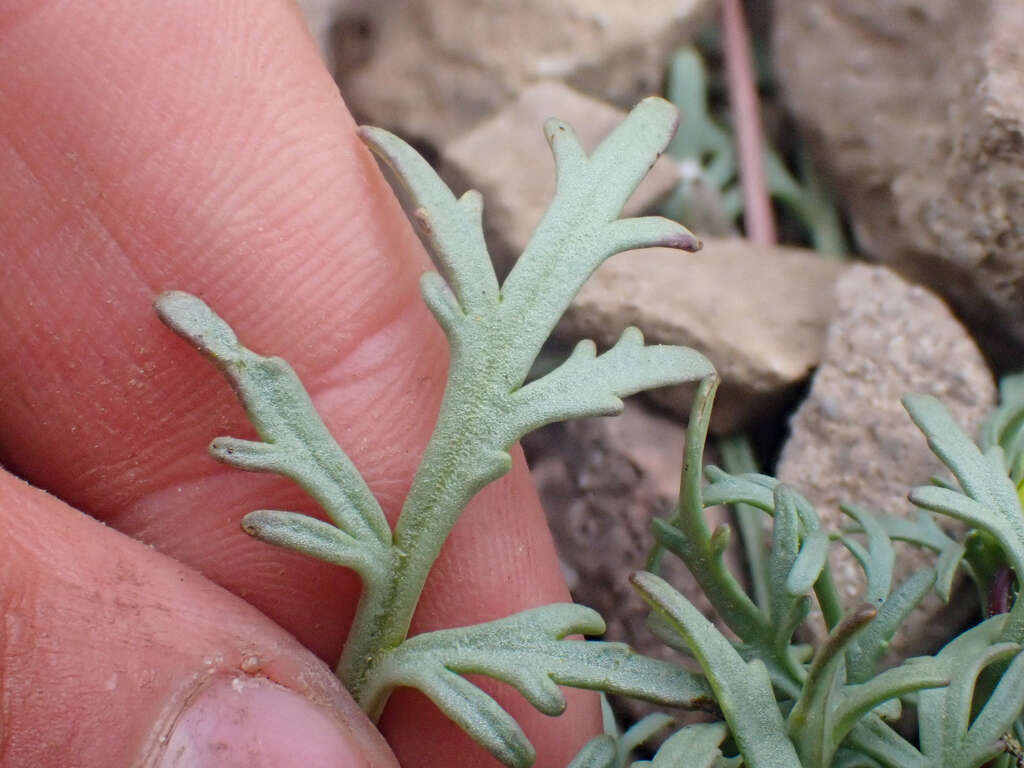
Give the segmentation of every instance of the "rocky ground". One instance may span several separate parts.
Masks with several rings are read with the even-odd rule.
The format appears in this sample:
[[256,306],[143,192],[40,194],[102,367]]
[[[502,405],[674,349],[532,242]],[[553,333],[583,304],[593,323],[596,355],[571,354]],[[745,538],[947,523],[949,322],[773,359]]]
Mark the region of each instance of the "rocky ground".
[[[741,238],[712,237],[722,226],[694,227],[706,248],[695,256],[658,250],[621,254],[600,269],[575,302],[558,333],[566,341],[583,335],[608,344],[626,325],[637,325],[653,341],[687,344],[707,354],[724,378],[712,428],[720,434],[747,430],[759,435],[767,467],[808,496],[829,525],[840,525],[838,503],[851,501],[890,512],[910,513],[905,492],[940,469],[898,402],[905,392],[940,396],[963,426],[973,430],[995,399],[994,377],[1024,358],[1024,7],[1017,0],[775,0],[774,6],[754,3],[755,35],[771,47],[777,80],[766,124],[796,128],[778,141],[804,148],[835,190],[855,256],[839,261],[804,247],[755,245]],[[553,165],[540,128],[543,118],[556,115],[576,127],[585,145],[594,145],[641,96],[661,92],[671,54],[715,22],[715,6],[708,0],[650,0],[641,14],[630,0],[306,0],[301,3],[344,97],[359,120],[389,128],[418,144],[457,191],[474,187],[484,192],[487,230],[499,271],[507,270],[524,246],[553,188]],[[609,637],[652,650],[659,647],[642,628],[643,609],[625,584],[625,573],[644,562],[649,516],[666,514],[676,498],[687,392],[661,392],[652,400],[630,404],[622,417],[557,426],[532,437],[527,445],[575,597],[610,617]],[[629,204],[631,214],[654,210],[695,178],[692,163],[665,157]],[[964,619],[935,602],[918,611],[900,642],[902,652],[931,650]],[[859,587],[851,562],[836,562],[843,594],[852,600]],[[689,110],[680,130],[708,131]],[[681,572],[672,579],[705,610]],[[915,566],[908,554],[902,574]]]

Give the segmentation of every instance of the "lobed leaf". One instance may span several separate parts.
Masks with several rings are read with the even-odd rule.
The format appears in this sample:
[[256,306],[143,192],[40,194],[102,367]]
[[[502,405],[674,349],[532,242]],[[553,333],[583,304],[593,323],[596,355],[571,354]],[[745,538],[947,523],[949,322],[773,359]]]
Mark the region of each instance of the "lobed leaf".
[[[655,519],[652,524],[652,530],[659,545],[672,551],[682,559],[724,622],[744,641],[753,643],[758,639],[771,648],[771,629],[768,622],[730,571],[724,560],[724,536],[728,535],[727,526],[714,533],[708,530],[704,514],[705,504],[702,487],[703,452],[710,424],[711,411],[719,380],[716,374],[701,381],[692,403],[685,447],[679,505],[670,521]],[[648,560],[656,561],[660,553],[656,550]]]
[[669,621],[686,641],[703,669],[736,743],[749,768],[793,768],[800,765],[795,748],[786,735],[784,724],[774,697],[766,668],[758,659],[747,664],[723,635],[687,600],[663,580],[653,574],[640,572],[631,575],[631,582],[648,604]]
[[[393,170],[410,194],[417,211],[416,218],[453,289],[459,310],[465,316],[491,311],[498,302],[499,286],[483,236],[482,219],[483,202],[479,193],[473,189],[457,199],[428,163],[407,143],[381,128],[363,126],[358,129],[362,141]],[[435,289],[431,286],[424,288],[424,294]]]
[[855,520],[868,539],[868,547],[865,551],[857,542],[847,537],[841,539],[846,546],[860,563],[867,579],[867,587],[863,600],[880,607],[889,594],[891,588],[895,556],[890,538],[875,516],[866,509],[855,505],[844,504],[840,506],[842,512]]
[[[1018,644],[997,642],[1009,617],[1005,615],[1000,615],[984,622],[962,634],[945,646],[935,659],[944,664],[952,680],[946,689],[922,692],[919,696],[918,711],[921,751],[937,768],[970,768],[981,765],[998,754],[997,740],[1010,729],[1024,707],[1024,657]],[[981,710],[972,720],[972,714],[976,705],[976,688],[979,677],[985,669],[1009,661],[1009,665]]]
[[706,91],[707,87],[703,61],[695,49],[687,47],[672,56],[669,69],[667,94],[669,98],[679,109],[685,122],[685,128],[677,133],[669,146],[669,151],[676,160],[702,165],[705,157],[710,156],[711,160],[703,171],[706,178],[719,189],[733,178],[736,172],[735,150],[732,137],[708,115]]
[[[955,422],[939,401],[931,397],[909,396],[904,399],[904,404],[914,421],[925,435],[932,450],[953,473],[963,490],[962,496],[948,489],[923,487],[912,490],[911,500],[923,507],[959,518],[998,537],[1017,573],[1024,573],[1024,516],[1015,487],[1006,474],[998,457],[990,452],[983,454]],[[999,450],[996,445],[991,450]]]
[[615,220],[625,203],[670,140],[678,120],[677,110],[664,100],[653,98],[642,100],[588,158],[570,127],[556,120],[548,121],[544,128],[556,162],[556,193],[526,248],[502,286],[497,322],[517,344],[509,352],[510,368],[515,374],[515,381],[522,382],[541,345],[588,276],[608,257],[624,250],[655,246],[697,250],[701,243],[681,225],[657,217]]
[[860,683],[869,680],[874,674],[878,661],[888,649],[889,642],[912,611],[931,589],[935,582],[936,574],[935,569],[924,569],[913,574],[885,599],[872,623],[851,642],[847,652],[847,675],[849,682]]
[[355,570],[369,584],[381,583],[386,576],[387,563],[377,554],[337,527],[307,515],[293,512],[270,510],[257,510],[246,515],[240,525],[247,534],[270,544],[295,550],[323,561]]
[[1010,729],[1024,708],[1024,654],[1017,645],[1018,651],[1009,666],[1000,678],[998,685],[970,727],[967,734],[960,747],[959,753],[954,759],[956,765],[972,766],[981,764],[984,760],[994,758],[1002,749],[999,741]]
[[557,174],[555,196],[526,248],[500,289],[487,258],[480,226],[481,198],[472,191],[457,200],[416,152],[398,138],[377,129],[362,129],[363,139],[396,171],[419,207],[415,217],[435,247],[443,276],[425,276],[421,282],[424,298],[448,337],[452,354],[447,385],[436,425],[395,527],[392,544],[398,554],[387,588],[364,593],[337,672],[360,701],[377,662],[406,639],[419,595],[447,535],[470,500],[484,486],[510,470],[510,446],[527,431],[547,422],[619,410],[621,397],[655,384],[674,383],[708,372],[710,365],[697,353],[668,347],[644,347],[637,332],[630,332],[610,351],[598,357],[585,342],[564,366],[527,386],[523,385],[542,345],[583,283],[605,258],[621,250],[656,245],[695,250],[701,243],[682,226],[657,217],[617,220],[623,205],[667,143],[678,119],[674,108],[662,99],[643,100],[588,158],[568,125],[550,120],[544,128],[555,158]]
[[[828,629],[833,629],[842,618],[841,604],[827,565],[828,542],[813,506],[801,495],[793,491],[793,500],[801,525],[802,546],[799,562],[794,564],[796,570],[786,588],[792,594],[805,593],[811,580]],[[716,467],[708,466],[705,471],[712,483],[703,490],[703,502],[706,507],[716,504],[745,504],[762,510],[770,515],[775,516],[775,490],[780,484],[777,479],[758,473],[731,475]]]
[[844,686],[833,713],[830,740],[835,746],[841,743],[859,719],[883,703],[914,691],[944,687],[950,683],[949,673],[944,664],[931,657],[919,657],[907,660],[897,667],[885,671],[861,684]]
[[951,595],[953,578],[964,554],[964,544],[948,536],[935,522],[934,516],[926,510],[919,508],[915,519],[875,512],[874,518],[892,540],[903,541],[929,549],[940,554],[935,566],[936,574],[936,591],[945,602],[949,601]]
[[644,390],[703,378],[715,373],[711,363],[700,353],[687,348],[663,345],[645,346],[642,333],[637,328],[626,328],[619,341],[609,350],[597,357],[593,342],[586,340],[579,343],[566,361],[546,375],[513,393],[510,398],[510,419],[500,427],[506,434],[505,439],[511,442],[539,427],[554,421],[620,413],[622,409],[622,398]]
[[[774,497],[775,524],[773,528],[772,545],[768,559],[768,585],[770,597],[770,616],[774,631],[773,641],[776,655],[785,658],[789,656],[788,648],[793,633],[806,617],[810,609],[809,600],[804,596],[811,588],[818,575],[813,573],[808,582],[802,574],[797,580],[801,583],[806,582],[806,589],[801,592],[792,590],[793,572],[800,559],[799,519],[794,491],[782,483],[775,488]],[[798,680],[801,674],[794,675]]]
[[815,655],[799,696],[790,711],[786,723],[787,732],[793,740],[802,759],[806,764],[816,766],[829,764],[841,740],[835,740],[835,700],[843,684],[844,654],[847,647],[857,634],[865,628],[875,617],[877,609],[869,604],[864,604],[847,616],[830,634],[824,644]]
[[984,505],[995,508],[1002,504],[1004,509],[1011,508],[1017,505],[1007,500],[1007,493],[1013,494],[1012,485],[1002,472],[996,471],[992,464],[953,419],[940,401],[931,396],[909,395],[903,398],[904,405],[912,419],[926,437],[933,452],[952,472],[966,495]]
[[170,328],[197,347],[230,381],[263,443],[221,437],[211,443],[211,453],[219,460],[249,471],[278,473],[296,481],[319,503],[334,523],[375,556],[381,556],[391,544],[391,530],[379,504],[350,460],[339,447],[317,414],[308,395],[291,367],[283,359],[263,357],[241,345],[231,328],[201,300],[187,293],[172,291],[160,294],[155,303],[158,315]]
[[[1000,402],[998,407],[991,412],[984,421],[979,434],[979,444],[983,451],[998,445],[1003,449],[1007,462],[1007,470],[1016,469],[1024,444],[1024,374],[1019,373],[1004,377],[1000,380],[999,387]],[[1012,477],[1015,483],[1019,481],[1019,477]]]
[[[696,707],[712,706],[712,691],[705,680],[676,665],[636,654],[626,644],[564,640],[570,634],[601,634],[605,624],[595,611],[575,604],[547,605],[483,624],[435,631],[415,636],[388,653],[375,665],[365,688],[363,706],[373,717],[378,716],[391,690],[401,686],[416,687],[429,696],[443,710],[459,722],[472,722],[473,712],[466,708],[478,705],[483,692],[467,695],[467,682],[460,675],[483,674],[514,686],[536,709],[550,716],[562,713],[566,703],[558,685],[602,690],[675,706]],[[489,720],[483,732],[468,732],[497,757],[526,754],[519,739],[495,712],[497,703],[488,704]]]

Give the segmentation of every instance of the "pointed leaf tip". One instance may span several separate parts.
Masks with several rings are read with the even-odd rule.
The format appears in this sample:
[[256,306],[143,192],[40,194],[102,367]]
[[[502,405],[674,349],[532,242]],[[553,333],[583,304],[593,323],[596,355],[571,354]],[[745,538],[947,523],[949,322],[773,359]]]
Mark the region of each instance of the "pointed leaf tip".
[[700,251],[703,247],[703,242],[689,231],[684,230],[668,238],[662,245],[665,247],[677,249],[689,252],[695,252]]
[[194,295],[181,291],[167,291],[160,294],[153,303],[158,316],[168,327],[216,361],[229,362],[237,358],[239,347],[237,336],[227,323],[221,318],[203,301]]

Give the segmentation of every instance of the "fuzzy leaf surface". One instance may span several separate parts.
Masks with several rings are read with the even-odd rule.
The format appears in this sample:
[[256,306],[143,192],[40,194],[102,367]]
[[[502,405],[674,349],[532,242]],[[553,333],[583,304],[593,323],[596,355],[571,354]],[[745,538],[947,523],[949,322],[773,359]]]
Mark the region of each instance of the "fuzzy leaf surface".
[[[1024,706],[1024,658],[1019,644],[998,642],[1008,616],[1000,615],[974,627],[956,638],[941,650],[936,659],[945,665],[951,677],[951,684],[945,689],[920,692],[918,705],[921,751],[931,764],[942,768],[973,768],[996,756],[998,752],[996,741],[1009,730]],[[979,676],[988,666],[1009,661],[1009,665],[983,708],[972,720],[975,690]]]
[[[481,674],[512,684],[538,710],[549,715],[561,715],[566,703],[558,684],[628,695],[667,705],[693,707],[710,705],[713,691],[704,679],[676,665],[637,654],[620,643],[586,642],[563,639],[570,634],[601,634],[606,627],[598,614],[589,608],[569,603],[537,608],[487,623],[417,635],[387,654],[376,666],[366,688],[371,715],[382,706],[391,690],[404,685],[420,689],[454,720],[472,724],[469,734],[500,759],[521,759],[532,750],[510,716],[491,700],[485,708],[490,721],[482,725],[475,718],[482,697],[489,697],[460,675]],[[477,688],[471,694],[466,686]]]
[[845,742],[852,750],[874,759],[886,768],[930,768],[931,763],[926,760],[917,749],[874,713],[869,713],[855,724]]
[[847,676],[850,682],[861,683],[868,681],[874,674],[878,661],[888,649],[890,641],[910,613],[930,591],[935,582],[936,575],[934,569],[924,569],[913,574],[885,599],[875,619],[851,643],[847,652]]
[[761,661],[745,662],[732,645],[694,606],[662,579],[650,573],[640,572],[631,575],[631,581],[651,607],[671,622],[690,647],[705,673],[735,741],[750,768],[794,768],[801,765],[793,744],[786,735],[785,726],[776,702],[766,668]]
[[[161,294],[155,303],[161,320],[206,355],[232,384],[263,442],[224,438],[215,439],[209,448],[214,458],[249,471],[278,473],[296,481],[320,504],[336,526],[350,538],[349,547],[363,550],[359,558],[371,560],[385,557],[391,541],[390,528],[379,504],[352,463],[333,439],[316,412],[301,382],[288,364],[280,358],[260,356],[240,344],[230,326],[199,299],[186,293],[173,291]],[[289,538],[293,543],[323,541],[318,521],[310,519],[308,538],[300,536],[301,522],[295,521]],[[305,550],[316,556],[317,545],[312,542]]]
[[909,396],[904,399],[904,404],[914,421],[925,435],[932,450],[953,473],[963,490],[962,494],[948,489],[926,486],[912,490],[911,500],[922,507],[958,518],[997,537],[1007,550],[1006,554],[1018,573],[1024,573],[1024,516],[1016,490],[996,453],[984,454],[955,422],[942,404],[933,397]]
[[718,722],[690,725],[680,730],[667,739],[658,751],[650,764],[650,768],[676,768],[681,765],[690,768],[713,768],[722,756],[719,746],[729,733],[725,723]]
[[590,740],[569,764],[566,768],[617,768],[616,760],[617,756],[615,740],[607,735],[601,735]]
[[513,393],[510,399],[511,409],[516,418],[505,426],[512,440],[552,421],[620,413],[623,406],[621,398],[641,391],[687,380],[701,379],[714,373],[714,369],[706,357],[691,349],[665,345],[645,346],[642,333],[638,329],[630,327],[623,332],[618,342],[607,352],[597,356],[594,343],[588,340],[580,341],[568,359],[553,371]]
[[567,125],[550,120],[544,128],[555,159],[557,177],[554,198],[525,250],[503,284],[498,285],[482,238],[480,196],[472,191],[457,199],[429,166],[408,144],[380,129],[362,129],[361,135],[372,151],[393,169],[418,206],[414,217],[433,247],[442,274],[425,274],[420,283],[424,300],[445,332],[451,352],[448,381],[436,426],[394,530],[394,571],[386,589],[371,592],[360,606],[338,673],[364,705],[372,697],[363,690],[372,674],[365,661],[375,664],[406,638],[418,597],[444,541],[464,508],[481,488],[509,471],[511,446],[528,431],[553,421],[619,412],[622,398],[649,387],[678,383],[707,375],[712,366],[698,353],[670,346],[645,346],[638,331],[627,331],[615,347],[598,356],[592,344],[584,341],[562,366],[524,387],[528,373],[546,339],[588,276],[608,257],[622,250],[652,246],[697,250],[701,243],[681,225],[658,217],[618,219],[622,207],[669,141],[678,119],[675,109],[661,98],[641,102],[588,157]]
[[[903,402],[912,419],[925,436],[931,449],[952,472],[963,492],[942,487],[926,486],[913,489],[909,497],[912,502],[923,508],[959,519],[996,538],[1008,563],[1019,578],[1024,572],[1024,511],[1016,488],[1008,476],[1002,448],[994,444],[984,454],[952,418],[944,406],[936,398],[921,396],[906,396]],[[1017,600],[1013,606],[1001,640],[1024,643],[1024,601]]]
[[933,514],[923,509],[918,509],[915,519],[911,520],[905,517],[874,512],[875,519],[891,540],[907,542],[937,552],[939,557],[935,564],[936,576],[935,590],[945,602],[949,602],[951,596],[953,580],[964,555],[964,544],[950,537],[937,525]]

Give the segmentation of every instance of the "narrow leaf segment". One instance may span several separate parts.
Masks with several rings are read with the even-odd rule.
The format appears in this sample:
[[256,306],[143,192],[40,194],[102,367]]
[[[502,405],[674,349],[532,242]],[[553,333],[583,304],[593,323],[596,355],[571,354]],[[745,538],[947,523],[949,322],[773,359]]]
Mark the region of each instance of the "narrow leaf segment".
[[[241,345],[229,325],[197,297],[175,291],[160,294],[155,306],[164,322],[208,357],[232,383],[261,439],[216,438],[209,448],[216,459],[249,471],[277,473],[298,482],[323,507],[329,522],[285,510],[257,510],[244,517],[242,529],[256,537],[356,571],[364,583],[354,622],[336,672],[363,707],[378,716],[396,685],[416,685],[507,765],[530,765],[533,751],[513,719],[462,674],[477,672],[511,682],[540,710],[555,715],[564,705],[557,683],[634,694],[669,704],[692,706],[712,696],[703,679],[675,666],[640,657],[622,646],[562,640],[567,633],[604,631],[597,614],[575,606],[552,606],[491,623],[406,638],[428,572],[461,512],[479,489],[509,471],[511,446],[527,432],[554,421],[621,412],[623,398],[642,390],[709,377],[714,369],[703,355],[681,347],[646,346],[638,329],[627,329],[618,343],[601,354],[585,340],[559,368],[525,386],[526,377],[543,344],[585,280],[606,258],[620,251],[651,246],[697,250],[701,243],[681,225],[658,216],[618,220],[620,210],[672,137],[679,116],[663,99],[646,99],[588,157],[566,124],[550,120],[544,128],[557,165],[556,194],[529,244],[504,284],[499,286],[482,234],[482,196],[472,191],[457,199],[431,168],[407,143],[378,128],[360,128],[362,139],[406,186],[416,208],[414,217],[432,247],[441,272],[422,276],[423,298],[448,337],[451,353],[448,382],[436,426],[392,532],[379,504],[350,460],[330,435],[292,368],[280,358],[264,357]],[[605,748],[596,742],[588,761],[599,763]]]

